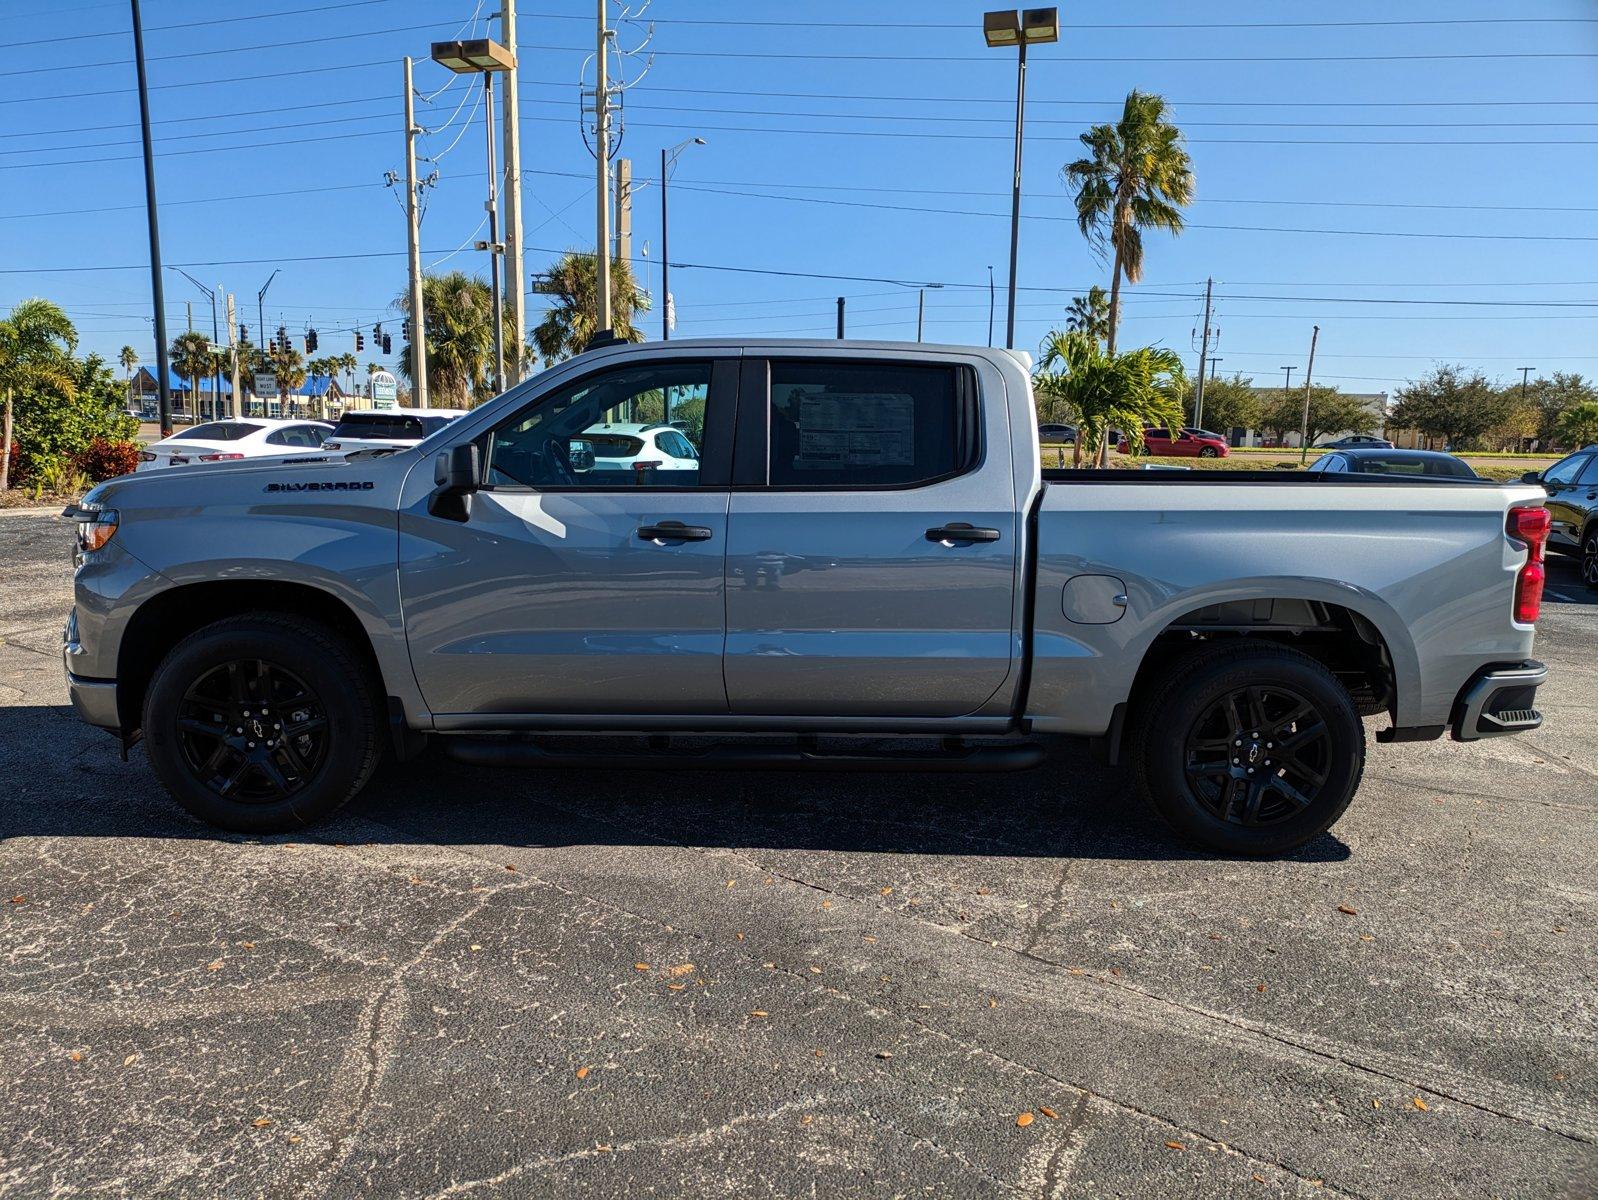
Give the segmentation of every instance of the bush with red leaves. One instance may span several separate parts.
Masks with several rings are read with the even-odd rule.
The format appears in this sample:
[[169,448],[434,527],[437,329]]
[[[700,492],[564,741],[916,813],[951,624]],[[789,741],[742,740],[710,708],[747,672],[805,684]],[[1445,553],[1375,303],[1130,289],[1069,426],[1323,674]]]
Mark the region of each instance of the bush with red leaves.
[[87,448],[74,457],[74,465],[96,482],[102,481],[134,472],[139,462],[140,448],[137,443],[127,440],[113,440],[97,436]]

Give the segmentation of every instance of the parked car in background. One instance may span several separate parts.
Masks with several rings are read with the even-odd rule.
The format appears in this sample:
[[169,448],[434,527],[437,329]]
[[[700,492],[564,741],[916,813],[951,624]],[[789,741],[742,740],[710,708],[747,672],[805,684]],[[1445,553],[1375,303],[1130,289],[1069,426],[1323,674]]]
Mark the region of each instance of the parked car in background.
[[1229,444],[1224,434],[1196,427],[1183,427],[1182,432],[1190,434],[1201,439],[1207,439]]
[[1388,449],[1394,448],[1394,442],[1372,435],[1354,434],[1311,448],[1327,448],[1350,449],[1365,448]]
[[659,423],[605,423],[592,426],[582,432],[577,439],[592,451],[592,463],[589,469],[601,471],[649,470],[670,471],[698,471],[699,455],[683,431],[674,425]]
[[[1174,433],[1167,428],[1144,428],[1142,453],[1155,456],[1188,456],[1208,458],[1229,456],[1229,448],[1225,439],[1217,435],[1183,429]],[[1123,454],[1131,453],[1131,448],[1127,438],[1123,434],[1118,443],[1118,451]]]
[[1416,478],[1475,479],[1480,477],[1468,464],[1450,454],[1434,451],[1398,449],[1363,448],[1333,451],[1322,455],[1308,467],[1309,472],[1375,474]]
[[240,419],[204,423],[148,445],[141,453],[137,472],[202,463],[211,463],[277,456],[281,457],[319,448],[333,427],[325,422],[260,419]]
[[1589,589],[1598,590],[1598,443],[1572,453],[1541,472],[1528,472],[1523,477],[1524,482],[1541,484],[1547,492],[1547,507],[1551,520],[1548,550],[1566,555],[1578,557],[1583,581]]
[[1045,444],[1075,444],[1078,434],[1077,428],[1068,424],[1050,423],[1040,423],[1038,429],[1040,441]]
[[397,409],[346,411],[321,445],[321,449],[331,452],[347,453],[369,449],[401,449],[413,446],[464,414],[464,410],[395,408]]

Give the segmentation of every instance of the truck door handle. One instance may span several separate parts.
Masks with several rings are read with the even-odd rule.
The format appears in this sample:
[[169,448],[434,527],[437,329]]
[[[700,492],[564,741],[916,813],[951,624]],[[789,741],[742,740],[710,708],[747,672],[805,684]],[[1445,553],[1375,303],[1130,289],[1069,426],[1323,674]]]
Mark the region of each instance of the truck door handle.
[[955,522],[946,525],[927,529],[925,535],[927,540],[937,542],[996,542],[1000,540],[1000,530],[988,528],[978,528],[964,522]]
[[659,523],[639,526],[636,530],[636,536],[642,540],[661,541],[702,541],[711,539],[713,535],[712,529],[702,526],[690,526],[676,520],[659,521]]

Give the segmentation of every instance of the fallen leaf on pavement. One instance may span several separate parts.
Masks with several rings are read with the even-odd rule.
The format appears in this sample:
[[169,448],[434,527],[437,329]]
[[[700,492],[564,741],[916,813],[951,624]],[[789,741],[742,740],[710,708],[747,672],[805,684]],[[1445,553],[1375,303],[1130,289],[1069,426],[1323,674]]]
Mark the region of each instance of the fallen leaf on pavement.
[[479,952],[482,948],[480,944],[474,944],[476,943],[470,945],[469,949],[473,952]]
[[1034,1118],[1032,1112],[1023,1112],[1016,1117],[1016,1126],[1025,1127],[1033,1123]]
[[1265,1178],[1256,1173],[1256,1174],[1251,1175],[1252,1180],[1259,1183],[1263,1183],[1267,1182]]
[[287,1141],[291,1144],[299,1144],[302,1140],[301,1136],[292,1134],[288,1136]]
[[875,1055],[880,1059],[891,1059],[894,1054],[890,1051],[880,1051]]
[[1048,1106],[1040,1106],[1038,1110],[1041,1114],[1053,1120],[1058,1118],[1057,1112]]
[[651,969],[650,964],[643,962],[637,962],[634,964],[635,970],[642,972],[646,972]]
[[751,1010],[748,1016],[755,1018],[765,1018],[769,1016],[768,1012],[764,1010]]
[[26,898],[21,894],[11,896],[9,903],[19,905],[26,903]]
[[576,1078],[581,1079],[585,1079],[589,1073],[589,1068],[586,1066],[582,1066],[576,1072]]
[[667,974],[672,977],[679,977],[685,974],[691,973],[695,968],[693,963],[683,963],[673,966],[667,970]]
[[685,989],[687,984],[678,982],[680,983],[671,983],[667,985],[669,990],[676,991],[680,991]]
[[251,1124],[257,1128],[264,1128],[269,1126],[273,1123],[271,1118],[262,1116],[255,1119]]
[[219,959],[207,964],[207,969],[211,971],[216,971],[221,969],[224,965],[223,961]]
[[1357,915],[1357,911],[1353,907],[1346,905],[1339,905],[1337,909],[1340,913],[1351,916]]
[[1168,1148],[1175,1150],[1185,1150],[1186,1148],[1183,1143],[1176,1141],[1167,1141],[1163,1144]]
[[135,1053],[126,1056],[123,1061],[123,1066],[125,1067],[130,1066],[137,1061],[138,1055]]
[[75,1062],[81,1062],[84,1057],[82,1051],[74,1050],[69,1055],[70,1059]]
[[880,894],[884,896],[890,895],[893,891],[892,885],[888,886],[883,886],[880,890]]
[[1416,1097],[1411,1101],[1414,1108],[1421,1111],[1430,1111],[1428,1106],[1421,1097]]
[[1262,993],[1267,990],[1267,986],[1265,983],[1261,983],[1256,986],[1256,991]]

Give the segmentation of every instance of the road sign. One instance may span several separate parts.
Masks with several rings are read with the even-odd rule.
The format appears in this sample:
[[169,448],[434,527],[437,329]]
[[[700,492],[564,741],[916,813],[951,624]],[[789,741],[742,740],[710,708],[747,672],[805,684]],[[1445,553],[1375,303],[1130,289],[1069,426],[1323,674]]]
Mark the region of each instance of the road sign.
[[384,371],[377,371],[371,377],[373,408],[383,410],[397,408],[397,379],[391,373]]
[[275,373],[257,370],[254,376],[254,391],[257,396],[264,398],[275,398],[278,394],[277,382]]

